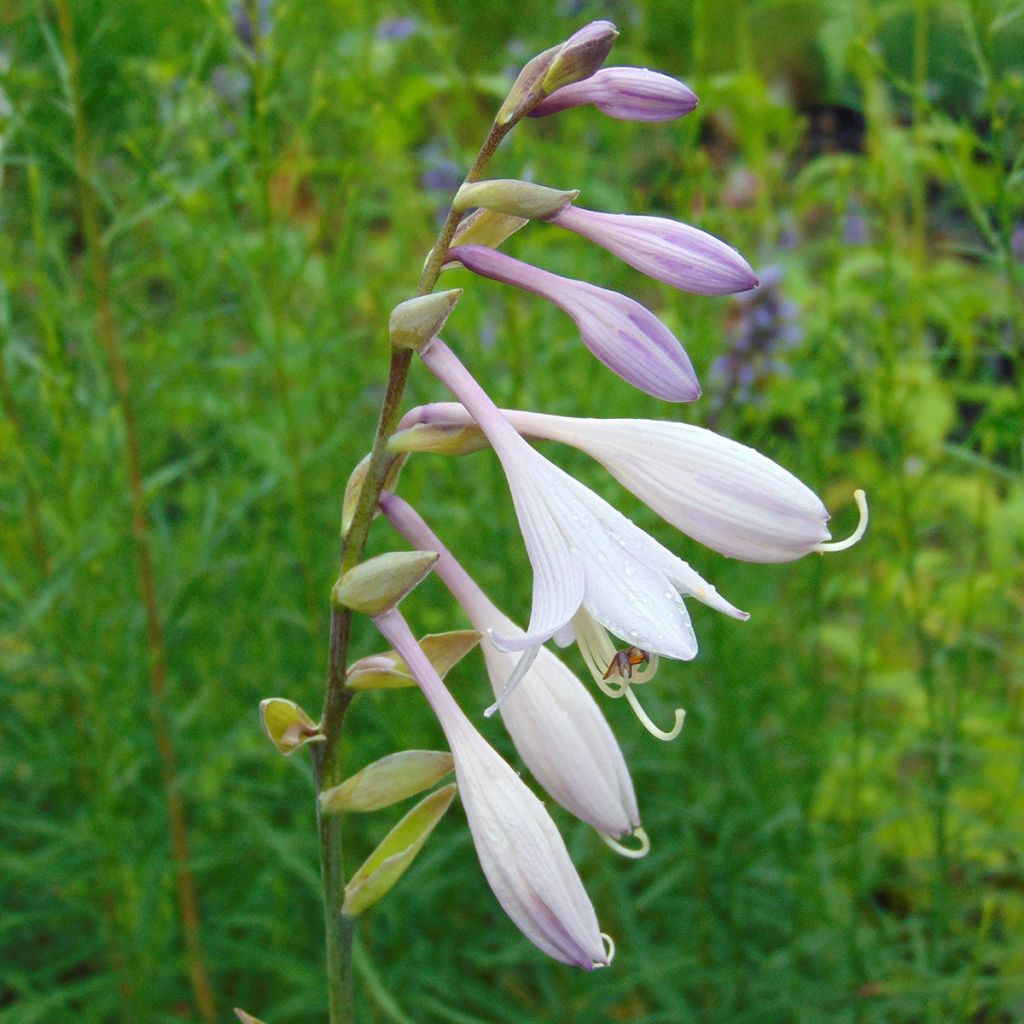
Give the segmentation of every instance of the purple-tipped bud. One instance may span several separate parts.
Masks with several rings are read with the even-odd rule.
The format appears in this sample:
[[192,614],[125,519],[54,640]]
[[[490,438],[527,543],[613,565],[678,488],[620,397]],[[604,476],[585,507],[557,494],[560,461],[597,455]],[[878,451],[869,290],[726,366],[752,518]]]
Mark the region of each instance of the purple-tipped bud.
[[548,299],[573,318],[588,349],[612,371],[636,387],[655,397],[674,402],[692,401],[700,396],[700,388],[692,363],[678,340],[649,310],[628,297],[590,284],[559,276],[482,246],[461,246],[450,250],[448,256],[479,275],[519,287]]
[[758,279],[745,259],[733,248],[713,235],[688,225],[664,218],[603,213],[570,206],[549,218],[549,222],[574,232],[615,254],[626,263],[645,274],[682,290],[704,295],[717,295],[746,291],[757,286]]
[[642,68],[614,67],[597,70],[590,78],[564,87],[543,100],[529,112],[530,116],[537,117],[553,114],[572,107],[591,104],[608,116],[619,119],[648,122],[656,122],[676,119],[692,111],[697,106],[698,98],[686,85],[668,76]]
[[543,91],[548,94],[592,76],[601,66],[611,49],[618,34],[613,23],[602,20],[589,23],[572,35],[563,45],[557,56],[549,67],[543,80]]

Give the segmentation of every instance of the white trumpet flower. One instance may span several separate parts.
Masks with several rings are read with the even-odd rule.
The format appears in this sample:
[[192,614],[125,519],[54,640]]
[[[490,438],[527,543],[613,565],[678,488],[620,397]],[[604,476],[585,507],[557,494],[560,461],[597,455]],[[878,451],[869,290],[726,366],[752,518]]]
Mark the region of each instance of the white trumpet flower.
[[588,970],[611,962],[591,903],[559,833],[548,812],[507,763],[488,744],[457,705],[420,648],[400,612],[394,608],[374,618],[375,625],[402,656],[438,718],[452,751],[459,791],[482,870],[503,909],[531,942],[553,959]]
[[749,617],[720,596],[716,589],[690,567],[587,488],[555,466],[522,439],[447,346],[438,338],[420,354],[427,366],[452,390],[480,426],[502,463],[534,573],[533,603],[528,630],[522,635],[492,633],[496,645],[506,651],[526,651],[508,686],[517,684],[541,644],[552,637],[567,642],[572,619],[581,607],[629,646],[678,660],[691,660],[697,654],[697,642],[682,598],[689,596],[740,620]]
[[[682,423],[629,419],[594,419],[556,416],[524,411],[502,410],[505,419],[523,435],[542,440],[553,440],[576,447],[603,465],[620,483],[677,529],[717,552],[741,560],[763,563],[793,561],[811,552],[837,550],[859,540],[866,526],[866,510],[862,507],[860,525],[848,541],[832,542],[826,525],[830,515],[821,500],[793,474],[755,450],[706,429]],[[403,425],[428,424],[434,427],[463,427],[475,423],[467,409],[455,403],[439,403],[413,411]]]
[[[649,848],[642,830],[632,781],[621,750],[598,705],[583,684],[556,655],[543,647],[522,681],[502,705],[501,718],[527,768],[550,795],[568,811],[594,827],[615,850],[628,856],[642,856]],[[383,494],[379,505],[391,524],[415,547],[440,553],[433,569],[459,602],[477,631],[515,635],[517,627],[499,611],[414,509],[394,494]],[[500,652],[485,635],[481,645],[495,697],[501,697],[515,668],[517,656]],[[639,839],[640,847],[622,847],[616,840],[632,832]]]

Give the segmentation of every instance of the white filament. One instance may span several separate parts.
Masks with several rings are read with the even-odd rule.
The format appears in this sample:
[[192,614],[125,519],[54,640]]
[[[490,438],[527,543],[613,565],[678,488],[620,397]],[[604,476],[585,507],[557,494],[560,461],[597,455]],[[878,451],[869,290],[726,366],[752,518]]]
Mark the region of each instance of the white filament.
[[812,549],[821,552],[835,552],[844,550],[856,544],[865,534],[869,520],[869,515],[865,492],[859,488],[853,493],[859,512],[859,522],[853,533],[846,540],[831,542],[820,542]]

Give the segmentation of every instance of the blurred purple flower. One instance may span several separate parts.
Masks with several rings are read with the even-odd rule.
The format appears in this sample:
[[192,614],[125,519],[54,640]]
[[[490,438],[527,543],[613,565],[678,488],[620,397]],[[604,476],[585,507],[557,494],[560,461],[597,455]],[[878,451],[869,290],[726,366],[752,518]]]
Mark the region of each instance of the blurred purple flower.
[[728,350],[711,364],[708,375],[712,416],[709,422],[713,425],[721,409],[732,403],[757,403],[760,399],[759,392],[771,378],[788,372],[788,364],[778,356],[800,344],[803,336],[798,323],[798,308],[783,292],[783,270],[775,264],[760,273],[760,286],[756,291],[737,296],[728,321],[728,331],[732,341]]
[[415,17],[396,17],[383,20],[378,23],[376,30],[377,38],[381,39],[401,41],[415,34],[420,29],[420,23]]
[[265,38],[270,32],[272,27],[272,0],[231,0],[230,9],[233,24],[237,38],[251,52],[256,53],[258,40]]

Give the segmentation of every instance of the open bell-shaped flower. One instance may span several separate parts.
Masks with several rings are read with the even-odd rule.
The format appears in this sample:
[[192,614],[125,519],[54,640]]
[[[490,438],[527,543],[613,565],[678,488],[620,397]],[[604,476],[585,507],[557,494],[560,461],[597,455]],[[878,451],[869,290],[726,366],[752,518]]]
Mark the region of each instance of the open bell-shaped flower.
[[[625,848],[613,841],[612,848],[629,856],[642,855],[647,849],[646,837],[639,828],[640,820],[632,781],[621,750],[598,705],[581,681],[551,652],[543,648],[517,688],[501,705],[501,718],[527,768],[550,795],[569,812],[592,825],[604,837],[611,841],[636,832],[641,848]],[[379,504],[386,517],[411,545],[440,552],[434,571],[451,591],[477,630],[516,635],[518,628],[498,610],[413,508],[393,494],[384,494]],[[501,697],[514,670],[518,656],[499,651],[485,635],[481,644],[495,697]]]
[[593,908],[558,831],[548,812],[512,769],[483,738],[455,702],[420,649],[399,610],[391,608],[373,621],[405,660],[441,724],[453,756],[458,787],[481,867],[501,906],[529,940],[553,959],[588,970],[608,964],[611,958],[605,948]]
[[[682,423],[629,419],[596,419],[555,416],[527,411],[502,410],[504,416],[520,434],[542,440],[553,440],[576,447],[602,464],[619,482],[676,528],[723,555],[751,562],[782,562],[797,559],[811,552],[833,550],[852,541],[830,542],[826,525],[830,515],[820,499],[794,475],[755,450],[703,428]],[[466,409],[455,403],[437,403],[411,412],[403,421],[403,427],[421,424],[435,430],[466,431],[475,422]],[[850,540],[860,539],[864,521]]]
[[642,305],[619,293],[551,273],[486,247],[472,245],[451,248],[447,258],[459,262],[474,273],[521,288],[548,299],[573,318],[588,349],[613,372],[646,393],[668,401],[683,402],[699,398],[700,388],[691,361],[680,343],[668,328]]
[[[550,637],[566,643],[572,619],[581,607],[629,646],[675,659],[690,660],[697,654],[697,643],[682,597],[691,596],[716,609],[737,618],[747,618],[690,567],[579,482],[547,460],[522,439],[445,344],[438,338],[421,355],[425,363],[453,392],[477,422],[502,462],[534,573],[533,604],[528,631],[522,635],[492,634],[496,644],[504,650],[533,652]],[[526,670],[528,659],[522,660],[509,685],[516,683]]]

